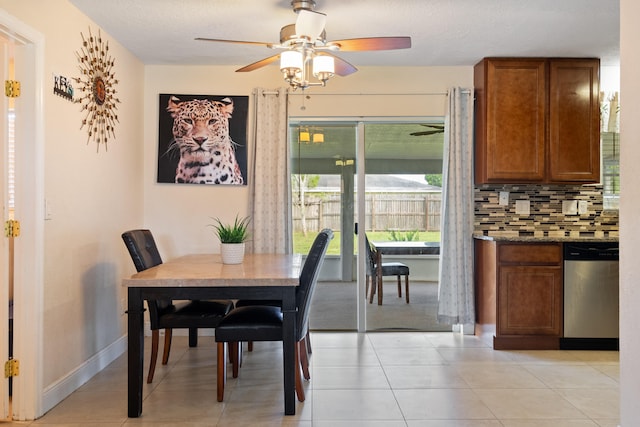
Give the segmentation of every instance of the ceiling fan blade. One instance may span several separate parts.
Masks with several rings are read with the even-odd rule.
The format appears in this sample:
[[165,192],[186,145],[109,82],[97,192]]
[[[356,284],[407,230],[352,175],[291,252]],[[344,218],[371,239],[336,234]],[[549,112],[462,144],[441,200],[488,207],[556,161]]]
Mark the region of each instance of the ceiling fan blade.
[[277,44],[265,42],[246,41],[232,40],[224,39],[220,39],[206,38],[198,37],[193,40],[204,41],[216,42],[231,43],[240,44],[255,45],[262,46],[270,48],[274,48]]
[[409,134],[412,136],[424,136],[436,134],[445,132],[442,130],[434,130],[432,131],[427,131],[415,132]]
[[236,70],[236,72],[248,72],[253,71],[260,68],[268,65],[272,63],[277,61],[279,58],[280,54],[279,54],[268,57],[261,60],[248,65]]
[[322,55],[326,55],[330,56],[334,58],[335,70],[335,74],[343,77],[349,75],[359,70],[351,64],[343,59],[329,52],[323,52]]
[[340,51],[363,51],[386,50],[405,49],[411,47],[411,38],[407,36],[402,36],[398,37],[381,37],[359,38],[330,41],[329,45],[338,45]]
[[307,36],[312,41],[317,39],[323,31],[326,23],[326,14],[302,9],[298,11],[298,16],[295,25],[295,31],[297,36]]

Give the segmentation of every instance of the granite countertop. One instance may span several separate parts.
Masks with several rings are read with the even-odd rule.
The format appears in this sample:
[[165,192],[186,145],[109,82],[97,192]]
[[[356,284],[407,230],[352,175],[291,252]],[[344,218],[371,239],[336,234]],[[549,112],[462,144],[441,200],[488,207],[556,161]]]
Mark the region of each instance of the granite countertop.
[[600,232],[588,232],[572,233],[561,231],[535,232],[501,231],[488,234],[478,233],[474,232],[473,237],[475,239],[493,241],[532,242],[530,243],[542,242],[619,242],[619,236],[617,232],[610,232],[606,233]]

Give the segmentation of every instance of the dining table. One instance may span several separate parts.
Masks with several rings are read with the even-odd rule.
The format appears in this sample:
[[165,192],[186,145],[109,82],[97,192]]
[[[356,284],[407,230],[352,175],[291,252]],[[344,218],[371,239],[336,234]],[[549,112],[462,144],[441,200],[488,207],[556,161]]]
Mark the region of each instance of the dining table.
[[[283,375],[284,411],[286,415],[295,415],[295,362],[296,310],[295,295],[298,284],[302,261],[300,254],[246,254],[241,264],[223,264],[220,254],[194,254],[176,258],[123,279],[123,286],[127,287],[128,297],[127,311],[128,319],[128,417],[135,418],[142,415],[144,335],[144,301],[156,299],[187,300],[227,299],[275,300],[281,302],[283,317]],[[212,397],[212,405],[216,399],[211,395],[202,398]]]
[[[382,266],[382,257],[384,254],[389,255],[439,255],[440,251],[440,242],[416,241],[371,241],[371,244],[375,252],[376,260],[376,269],[377,283],[382,283],[383,278],[381,264]],[[381,294],[378,297],[378,304],[382,303]]]

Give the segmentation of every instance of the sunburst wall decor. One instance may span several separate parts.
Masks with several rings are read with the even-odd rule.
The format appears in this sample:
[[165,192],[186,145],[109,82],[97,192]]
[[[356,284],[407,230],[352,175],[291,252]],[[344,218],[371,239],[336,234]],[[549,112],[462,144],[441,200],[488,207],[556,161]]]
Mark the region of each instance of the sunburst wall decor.
[[97,145],[98,152],[102,143],[107,150],[107,143],[110,137],[115,138],[115,123],[119,121],[116,113],[117,105],[120,101],[116,96],[117,92],[115,87],[118,82],[113,69],[115,60],[110,56],[108,42],[103,41],[99,31],[97,37],[93,37],[90,28],[88,39],[81,33],[83,44],[82,48],[76,53],[79,63],[79,68],[82,74],[80,78],[74,78],[82,95],[75,102],[82,104],[82,110],[85,114],[80,129],[86,126],[88,134],[87,143],[94,141]]

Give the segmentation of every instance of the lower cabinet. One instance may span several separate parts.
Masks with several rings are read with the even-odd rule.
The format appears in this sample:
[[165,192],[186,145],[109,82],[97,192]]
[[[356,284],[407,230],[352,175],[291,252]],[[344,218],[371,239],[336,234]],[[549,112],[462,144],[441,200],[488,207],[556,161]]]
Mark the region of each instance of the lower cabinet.
[[563,280],[561,243],[536,243],[500,242],[476,240],[476,300],[477,324],[481,333],[494,333],[494,349],[557,349],[562,335]]

